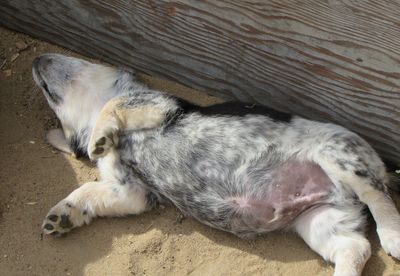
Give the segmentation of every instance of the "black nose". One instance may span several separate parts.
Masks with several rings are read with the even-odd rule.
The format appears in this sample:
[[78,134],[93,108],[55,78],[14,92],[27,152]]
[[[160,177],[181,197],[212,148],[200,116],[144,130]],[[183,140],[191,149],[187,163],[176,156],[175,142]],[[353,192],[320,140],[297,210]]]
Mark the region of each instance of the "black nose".
[[51,80],[51,72],[52,72],[51,68],[49,68],[53,62],[53,60],[51,56],[47,55],[42,55],[37,57],[36,57],[33,62],[33,73],[36,78],[35,80],[37,84],[41,87],[47,99],[51,102],[55,104],[59,104],[62,100],[62,98],[58,95],[56,91],[50,87],[52,85],[49,85],[46,81],[47,79],[47,81]]

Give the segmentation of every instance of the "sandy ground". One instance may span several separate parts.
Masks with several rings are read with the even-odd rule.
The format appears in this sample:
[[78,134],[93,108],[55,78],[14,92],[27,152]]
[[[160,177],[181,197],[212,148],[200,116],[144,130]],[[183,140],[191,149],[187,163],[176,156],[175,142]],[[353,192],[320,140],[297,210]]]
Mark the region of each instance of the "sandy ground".
[[[61,48],[0,28],[0,98],[0,243],[0,275],[217,275],[332,275],[333,267],[314,254],[301,239],[290,233],[275,233],[250,241],[241,240],[229,234],[209,228],[189,218],[179,222],[179,212],[173,208],[159,209],[140,216],[96,219],[91,225],[75,230],[64,238],[40,237],[40,227],[42,220],[50,208],[82,183],[95,180],[98,176],[96,168],[89,162],[59,153],[46,144],[44,137],[45,131],[57,125],[57,121],[31,78],[31,61],[39,54],[49,52],[74,54]],[[373,245],[373,255],[367,265],[364,275],[400,275],[400,264],[386,255],[380,247],[372,224],[369,237]],[[155,88],[165,90],[202,104],[209,104],[219,100],[212,97],[168,81],[142,76],[143,80]]]

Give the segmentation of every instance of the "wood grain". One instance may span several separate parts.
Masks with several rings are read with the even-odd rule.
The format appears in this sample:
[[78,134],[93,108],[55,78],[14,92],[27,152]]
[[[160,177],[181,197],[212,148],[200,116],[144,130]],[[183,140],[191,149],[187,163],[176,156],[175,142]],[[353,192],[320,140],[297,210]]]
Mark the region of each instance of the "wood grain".
[[192,87],[226,98],[260,103],[277,109],[289,111],[312,119],[337,122],[359,133],[372,143],[383,156],[400,164],[400,1],[368,0],[289,0],[243,1],[239,0],[201,1],[115,0],[111,1],[79,0],[54,1],[2,0],[0,7],[0,24],[64,46],[85,54],[105,60],[117,65],[125,65],[148,73],[173,79]]

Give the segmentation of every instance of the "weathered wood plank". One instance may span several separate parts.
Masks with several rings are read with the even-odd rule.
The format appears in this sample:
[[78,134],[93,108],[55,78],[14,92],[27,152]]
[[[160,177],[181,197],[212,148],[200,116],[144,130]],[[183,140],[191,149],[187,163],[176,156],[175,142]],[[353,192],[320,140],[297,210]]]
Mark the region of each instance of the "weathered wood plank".
[[316,0],[308,1],[286,0],[250,1],[233,0],[207,1],[116,0],[110,1],[80,0],[53,1],[3,0],[0,6],[0,24],[64,46],[118,65],[125,65],[149,73],[174,79],[189,86],[211,92],[222,97],[257,102],[282,110],[287,110],[310,118],[337,122],[363,135],[387,158],[400,164],[400,1],[368,0]]

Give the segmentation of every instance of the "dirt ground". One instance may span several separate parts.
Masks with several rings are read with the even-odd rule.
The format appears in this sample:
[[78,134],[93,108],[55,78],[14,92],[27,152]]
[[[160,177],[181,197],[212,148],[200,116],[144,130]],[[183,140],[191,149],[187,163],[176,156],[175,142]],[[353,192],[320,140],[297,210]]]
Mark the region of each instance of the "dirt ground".
[[[40,237],[40,225],[48,210],[69,193],[83,183],[97,179],[98,175],[96,168],[89,161],[77,160],[72,157],[58,152],[45,143],[44,132],[58,124],[40,91],[34,86],[31,76],[31,62],[37,55],[48,52],[54,52],[77,55],[59,47],[16,33],[0,28],[0,183],[0,275],[169,275],[332,275],[333,267],[311,251],[301,239],[290,233],[273,233],[251,241],[241,240],[229,234],[209,228],[189,218],[179,222],[179,211],[173,208],[157,209],[141,216],[96,219],[92,224],[75,230],[63,238]],[[400,275],[400,264],[386,255],[379,244],[372,224],[368,235],[373,245],[373,255],[367,265],[364,275]],[[141,76],[151,87],[167,91],[199,103],[208,104],[218,101],[218,99],[168,81]]]

